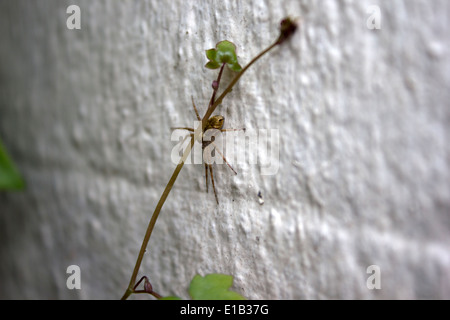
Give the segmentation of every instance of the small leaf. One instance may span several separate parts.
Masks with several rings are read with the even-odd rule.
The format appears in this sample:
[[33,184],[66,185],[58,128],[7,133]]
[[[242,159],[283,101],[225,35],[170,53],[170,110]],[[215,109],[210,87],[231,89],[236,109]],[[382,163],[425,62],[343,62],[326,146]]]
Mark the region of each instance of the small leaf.
[[214,61],[209,61],[205,66],[206,68],[213,69],[218,69],[220,66],[221,65]]
[[176,296],[166,296],[168,297],[163,297],[158,300],[182,300],[182,299]]
[[239,72],[243,69],[242,68],[238,63],[233,63],[235,64],[227,64],[227,65],[232,71]]
[[25,185],[23,180],[21,176],[0,141],[0,190],[22,190]]
[[242,68],[238,62],[237,57],[235,50],[236,50],[236,46],[231,42],[226,40],[220,42],[216,44],[216,48],[206,50],[206,55],[209,60],[209,62],[204,66],[210,69],[218,69],[221,65],[226,64],[232,70],[236,72],[240,72]]
[[208,49],[210,50],[206,50],[206,55],[209,60],[214,61],[216,60],[216,56],[217,50],[215,49]]
[[239,294],[233,291],[228,290],[232,285],[233,281],[233,277],[229,275],[219,274],[210,274],[203,277],[197,274],[191,282],[189,289],[189,294],[193,300],[245,300],[245,298]]

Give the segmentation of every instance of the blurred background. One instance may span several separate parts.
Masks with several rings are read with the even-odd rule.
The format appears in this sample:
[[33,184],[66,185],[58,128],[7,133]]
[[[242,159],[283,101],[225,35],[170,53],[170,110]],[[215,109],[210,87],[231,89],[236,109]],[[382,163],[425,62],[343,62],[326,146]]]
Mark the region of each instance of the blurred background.
[[[0,299],[119,299],[127,288],[149,219],[176,165],[171,162],[171,127],[192,126],[195,116],[190,103],[193,95],[201,114],[205,112],[218,71],[206,69],[205,51],[226,38],[236,44],[239,62],[244,65],[277,38],[279,22],[287,15],[299,18],[300,28],[290,41],[272,51],[248,71],[215,113],[225,115],[227,128],[247,127],[247,131],[278,130],[277,156],[250,155],[262,160],[257,163],[236,163],[236,176],[225,166],[215,166],[215,181],[220,204],[206,190],[203,165],[185,165],[165,204],[144,257],[139,276],[147,275],[157,293],[188,298],[187,287],[195,274],[223,273],[234,276],[233,290],[251,299],[450,299],[450,108],[449,1],[400,0],[356,1],[347,0],[211,1],[1,0],[0,7]],[[81,289],[68,288],[68,266],[79,265]],[[275,161],[280,166],[276,174],[262,175],[263,160]],[[223,85],[233,77],[232,71],[224,71]]]

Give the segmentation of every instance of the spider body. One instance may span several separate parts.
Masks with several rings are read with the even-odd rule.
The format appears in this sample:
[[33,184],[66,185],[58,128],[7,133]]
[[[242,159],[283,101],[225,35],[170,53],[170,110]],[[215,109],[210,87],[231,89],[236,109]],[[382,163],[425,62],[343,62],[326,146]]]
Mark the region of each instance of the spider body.
[[[203,140],[203,135],[207,130],[212,129],[218,130],[222,132],[229,131],[244,130],[246,129],[223,129],[225,118],[220,115],[214,115],[216,116],[211,116],[208,120],[203,133],[201,136],[202,149],[204,149],[212,143],[215,151],[219,153],[225,162],[232,171],[236,174],[236,172],[227,161],[224,156],[220,151],[214,144],[214,136],[212,136],[210,141]],[[208,170],[211,176],[211,180],[215,197],[217,204],[219,204],[219,202],[215,187],[212,165],[205,162],[205,172],[206,190],[208,193]],[[198,122],[202,120],[199,115],[196,107],[192,97],[192,104],[196,114]],[[175,131],[176,129],[187,130],[191,132],[196,131],[192,128],[184,127],[173,128]],[[191,133],[190,136],[194,138],[194,133]]]

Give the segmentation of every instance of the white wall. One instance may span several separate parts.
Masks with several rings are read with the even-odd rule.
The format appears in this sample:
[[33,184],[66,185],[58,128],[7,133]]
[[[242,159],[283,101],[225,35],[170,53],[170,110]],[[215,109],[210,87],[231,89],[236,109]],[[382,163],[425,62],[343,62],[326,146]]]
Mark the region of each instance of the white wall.
[[[279,170],[276,175],[261,176],[261,164],[236,164],[237,177],[224,165],[215,169],[220,206],[215,205],[213,193],[206,194],[203,166],[186,165],[161,212],[139,275],[149,275],[155,291],[187,297],[187,287],[194,274],[225,273],[235,276],[234,290],[252,299],[347,299],[450,298],[450,208],[449,81],[450,73],[448,25],[450,6],[448,0],[417,1],[311,1],[194,1],[103,1],[9,0],[0,2],[0,136],[27,180],[26,192],[0,195],[0,298],[119,299],[127,287],[149,218],[174,168],[169,156],[175,143],[170,141],[171,126],[191,126],[195,116],[190,104],[191,94],[204,113],[217,72],[205,69],[205,51],[222,39],[232,40],[238,47],[238,56],[243,65],[277,37],[278,22],[286,15],[301,17],[301,30],[284,46],[273,51],[248,72],[218,110],[227,118],[226,127],[279,130]],[[82,290],[66,289],[66,268],[73,263],[81,267]],[[72,3],[81,7],[81,30],[66,29],[66,7]],[[368,290],[366,268],[377,264],[381,270],[381,290]],[[368,7],[375,4],[381,8],[381,30],[367,29]],[[261,206],[257,197],[260,190],[265,201]]]

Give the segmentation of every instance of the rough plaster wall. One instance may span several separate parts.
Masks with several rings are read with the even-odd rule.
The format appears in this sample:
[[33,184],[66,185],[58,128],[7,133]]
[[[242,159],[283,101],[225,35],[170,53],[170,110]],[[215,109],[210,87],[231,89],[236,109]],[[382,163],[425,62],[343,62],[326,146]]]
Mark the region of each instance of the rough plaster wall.
[[[218,73],[205,69],[204,50],[227,38],[237,44],[239,60],[244,64],[276,38],[279,19],[288,14],[302,18],[302,27],[289,44],[277,49],[248,72],[219,109],[231,127],[279,129],[280,167],[276,175],[262,177],[260,165],[236,164],[237,177],[224,166],[215,169],[220,205],[216,206],[213,195],[205,193],[203,166],[184,167],[156,225],[140,274],[149,275],[156,291],[187,297],[186,287],[195,274],[220,273],[235,275],[234,289],[251,299],[305,299],[450,298],[450,207],[449,84],[450,70],[448,34],[449,1],[333,1],[195,1],[193,5],[185,1],[7,1],[0,1],[0,135],[27,180],[27,191],[0,195],[0,298],[118,299],[128,284],[149,218],[175,166],[170,160],[172,147],[170,126],[191,125],[195,116],[189,103],[192,94],[203,112],[211,93],[211,82]],[[81,267],[82,290],[66,289],[66,268],[73,263]],[[66,29],[67,5],[76,3],[81,9],[81,31]],[[367,8],[373,4],[381,6],[381,31],[366,28]],[[366,267],[374,264],[381,267],[381,290],[368,290]],[[266,202],[260,206],[257,195],[260,190]]]

